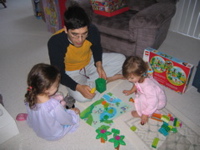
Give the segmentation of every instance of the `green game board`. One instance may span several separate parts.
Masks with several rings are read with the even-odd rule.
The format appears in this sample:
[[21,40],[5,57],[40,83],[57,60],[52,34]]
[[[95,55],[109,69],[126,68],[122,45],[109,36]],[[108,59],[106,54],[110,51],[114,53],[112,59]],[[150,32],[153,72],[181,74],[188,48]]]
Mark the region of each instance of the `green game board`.
[[86,121],[86,123],[96,128],[96,129],[101,126],[103,125],[110,126],[113,124],[113,119],[126,112],[129,111],[130,107],[129,105],[125,103],[120,99],[116,97],[111,93],[106,93],[108,94],[103,95],[101,99],[96,101],[91,105],[83,111],[80,114],[80,118]]

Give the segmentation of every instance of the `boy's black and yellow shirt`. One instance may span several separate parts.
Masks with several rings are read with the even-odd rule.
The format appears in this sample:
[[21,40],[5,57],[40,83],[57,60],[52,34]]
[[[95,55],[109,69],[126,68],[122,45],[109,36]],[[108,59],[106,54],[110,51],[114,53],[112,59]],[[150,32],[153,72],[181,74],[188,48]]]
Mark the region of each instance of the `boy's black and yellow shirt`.
[[75,90],[77,83],[67,75],[66,75],[65,71],[70,71],[79,70],[83,68],[87,65],[89,64],[91,57],[93,57],[95,62],[100,61],[102,61],[102,48],[100,42],[100,37],[98,29],[93,25],[90,25],[88,29],[88,36],[81,47],[76,47],[72,44],[70,42],[67,35],[64,31],[64,29],[59,30],[59,31],[50,38],[48,42],[48,49],[50,61],[51,64],[58,67],[60,69],[61,75],[61,84],[65,85],[73,90]]

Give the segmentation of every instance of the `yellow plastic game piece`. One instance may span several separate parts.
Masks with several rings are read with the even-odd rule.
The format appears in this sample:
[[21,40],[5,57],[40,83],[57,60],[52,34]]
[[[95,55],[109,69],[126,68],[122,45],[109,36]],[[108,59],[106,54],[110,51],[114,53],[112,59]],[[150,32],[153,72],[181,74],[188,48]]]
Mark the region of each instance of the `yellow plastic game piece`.
[[93,93],[96,91],[96,88],[92,88],[90,92]]

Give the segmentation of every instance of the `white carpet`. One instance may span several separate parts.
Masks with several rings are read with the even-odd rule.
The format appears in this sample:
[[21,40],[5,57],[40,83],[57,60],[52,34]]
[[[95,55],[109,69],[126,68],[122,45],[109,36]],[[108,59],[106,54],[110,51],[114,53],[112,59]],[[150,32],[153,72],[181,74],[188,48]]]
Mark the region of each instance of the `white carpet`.
[[[3,96],[4,103],[6,109],[14,119],[18,113],[25,112],[25,109],[23,101],[27,86],[26,83],[27,75],[32,66],[39,62],[49,63],[47,47],[47,42],[51,35],[52,34],[47,31],[46,24],[41,20],[36,19],[33,15],[33,10],[31,1],[25,0],[7,0],[7,4],[8,8],[5,9],[0,6],[0,36],[1,34],[0,41],[0,92]],[[96,138],[96,133],[91,126],[87,125],[84,121],[81,120],[81,125],[77,132],[71,134],[56,142],[49,142],[39,138],[35,134],[27,125],[26,122],[16,122],[20,132],[19,134],[0,145],[0,150],[33,150],[37,149],[42,150],[67,150],[65,149],[74,150],[109,150],[113,149],[113,145],[110,143],[101,144]],[[200,92],[199,94],[193,86],[192,88],[191,83],[186,93],[181,95],[166,88],[168,103],[171,107],[167,108],[188,126],[197,132],[200,132],[199,128],[200,124]],[[200,44],[199,40],[194,40],[184,36],[175,33],[169,32],[168,37],[159,49],[159,50],[184,60],[197,65],[200,57],[200,54],[199,50]],[[143,146],[133,139],[128,138],[128,133],[132,132],[127,127],[120,133],[125,135],[127,138],[125,138],[126,146],[121,146],[120,150],[138,149],[138,147]],[[121,94],[123,86],[122,81],[118,81],[109,84],[107,89],[117,94],[118,98],[123,99],[127,101],[123,94]],[[81,104],[77,102],[77,106],[82,110],[91,104],[91,102]],[[67,93],[65,87],[61,86],[60,89],[63,93]],[[114,125],[118,128],[123,125],[121,121]],[[121,116],[128,119],[132,116],[128,113],[126,117]]]

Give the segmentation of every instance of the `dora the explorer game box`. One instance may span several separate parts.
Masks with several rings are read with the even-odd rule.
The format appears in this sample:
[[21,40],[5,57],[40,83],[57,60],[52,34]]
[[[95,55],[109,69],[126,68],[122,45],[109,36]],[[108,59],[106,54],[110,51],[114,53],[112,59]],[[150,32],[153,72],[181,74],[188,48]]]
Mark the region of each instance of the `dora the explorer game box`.
[[185,91],[191,75],[191,73],[193,69],[193,65],[189,63],[183,61],[168,55],[164,53],[160,52],[155,49],[149,48],[148,48],[144,50],[143,59],[144,61],[149,62],[153,70],[153,77],[161,84],[179,93],[184,93]]

